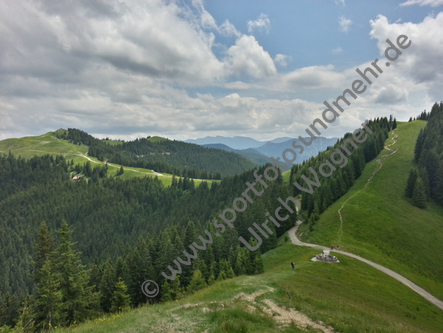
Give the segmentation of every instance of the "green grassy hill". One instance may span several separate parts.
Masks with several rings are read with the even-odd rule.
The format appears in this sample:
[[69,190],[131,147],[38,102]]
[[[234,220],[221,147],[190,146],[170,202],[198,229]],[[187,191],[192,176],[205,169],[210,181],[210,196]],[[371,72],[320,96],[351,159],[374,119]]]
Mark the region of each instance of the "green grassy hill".
[[[26,158],[32,158],[33,156],[54,155],[62,155],[68,160],[73,159],[75,163],[85,163],[89,160],[94,165],[103,164],[103,162],[94,157],[87,156],[88,146],[84,145],[77,145],[56,137],[57,132],[66,130],[60,130],[53,132],[49,132],[39,136],[33,136],[20,138],[8,139],[0,141],[0,154],[7,154],[10,150],[14,155]],[[146,169],[124,166],[125,173],[119,177],[126,179],[128,178],[148,176],[153,177],[157,176],[165,186],[170,186],[172,182],[172,175],[167,173],[160,173]],[[114,175],[121,166],[112,163],[108,163],[109,170],[107,174]],[[159,137],[152,137],[151,139],[155,142],[167,140]],[[114,144],[122,144],[122,142],[107,140],[106,142]],[[194,179],[196,186],[204,180],[198,179]],[[209,184],[215,180],[207,180]]]
[[[443,332],[443,318],[441,310],[399,282],[369,266],[352,258],[340,256],[340,264],[329,264],[309,261],[320,251],[285,243],[283,236],[279,247],[263,255],[265,273],[257,276],[242,276],[229,280],[219,282],[182,300],[135,309],[125,313],[106,316],[74,327],[76,332],[174,332],[320,332]],[[324,212],[310,234],[305,226],[301,226],[302,237],[306,241],[327,246],[339,244],[343,250],[358,254],[388,267],[410,279],[442,300],[443,290],[441,254],[443,249],[443,209],[432,203],[423,211],[415,207],[403,196],[406,180],[413,161],[413,150],[419,130],[425,126],[425,122],[416,121],[409,123],[401,123],[385,144],[395,143],[389,148],[398,150],[391,155],[392,151],[384,150],[380,153],[381,164],[374,160],[367,165],[362,175],[349,192]],[[337,211],[342,207],[342,225]],[[295,271],[289,266],[292,261],[296,263]],[[368,180],[376,169],[376,174],[368,184]]]
[[[327,209],[316,223],[312,232],[308,233],[306,226],[300,228],[302,240],[327,246],[339,244],[341,249],[364,257],[387,267],[405,276],[438,298],[443,299],[443,264],[441,260],[443,251],[443,208],[430,201],[426,209],[420,209],[412,205],[410,200],[403,196],[409,171],[414,164],[413,160],[415,143],[419,130],[427,124],[423,120],[407,123],[400,123],[394,134],[391,134],[385,145],[392,144],[389,148],[398,150],[390,156],[391,151],[385,149],[378,155],[382,162],[382,166],[375,160],[367,164],[362,175],[348,193]],[[341,213],[343,220],[341,224],[338,210],[343,206]],[[368,180],[376,170],[376,174],[368,184]],[[395,143],[391,138],[398,136]]]

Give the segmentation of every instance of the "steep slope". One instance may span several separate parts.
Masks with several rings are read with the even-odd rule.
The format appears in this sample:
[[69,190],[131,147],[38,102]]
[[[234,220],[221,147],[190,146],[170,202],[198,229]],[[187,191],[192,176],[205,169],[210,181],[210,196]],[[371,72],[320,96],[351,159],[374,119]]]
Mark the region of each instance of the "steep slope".
[[401,123],[385,144],[387,148],[382,151],[377,159],[367,164],[361,176],[348,193],[341,198],[325,211],[309,232],[308,226],[302,226],[300,235],[305,242],[320,244],[325,246],[340,245],[340,249],[356,254],[385,266],[403,275],[438,298],[443,300],[443,267],[440,254],[443,250],[443,208],[431,201],[426,209],[420,209],[412,205],[411,201],[403,195],[409,171],[414,164],[413,160],[415,142],[419,132],[425,125],[425,121],[415,121],[408,123]]

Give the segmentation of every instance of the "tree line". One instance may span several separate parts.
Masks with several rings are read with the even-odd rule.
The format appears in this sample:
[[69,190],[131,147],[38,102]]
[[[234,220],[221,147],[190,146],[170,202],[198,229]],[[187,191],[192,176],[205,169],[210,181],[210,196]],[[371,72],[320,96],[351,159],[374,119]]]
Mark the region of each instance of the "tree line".
[[411,198],[414,205],[420,208],[426,208],[427,202],[431,199],[435,200],[439,205],[443,205],[443,102],[433,104],[433,106],[430,113],[423,112],[423,120],[427,120],[426,127],[421,130],[417,138],[414,153],[414,157],[416,164],[410,171],[405,191],[406,197]]

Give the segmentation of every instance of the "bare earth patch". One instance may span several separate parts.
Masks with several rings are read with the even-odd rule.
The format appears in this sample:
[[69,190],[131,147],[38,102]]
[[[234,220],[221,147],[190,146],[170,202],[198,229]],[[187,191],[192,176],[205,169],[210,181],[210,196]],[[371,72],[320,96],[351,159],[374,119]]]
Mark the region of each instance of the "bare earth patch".
[[[328,326],[320,321],[314,321],[310,318],[302,313],[295,310],[291,308],[287,309],[279,306],[270,300],[267,299],[262,301],[268,306],[266,307],[262,307],[262,310],[272,316],[279,323],[286,325],[292,322],[296,325],[302,328],[310,327],[321,330],[326,333],[335,333],[333,327]],[[275,317],[275,313],[277,314]]]

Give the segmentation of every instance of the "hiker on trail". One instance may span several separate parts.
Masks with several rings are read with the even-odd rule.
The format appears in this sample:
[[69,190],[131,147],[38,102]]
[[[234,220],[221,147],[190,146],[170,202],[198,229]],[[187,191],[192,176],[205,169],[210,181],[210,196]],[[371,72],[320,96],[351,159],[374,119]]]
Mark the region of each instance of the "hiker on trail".
[[333,250],[333,245],[331,245],[330,250]]
[[339,250],[339,245],[337,245],[337,250]]
[[291,262],[292,269],[296,268],[295,267],[295,263],[293,262]]

